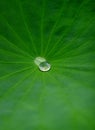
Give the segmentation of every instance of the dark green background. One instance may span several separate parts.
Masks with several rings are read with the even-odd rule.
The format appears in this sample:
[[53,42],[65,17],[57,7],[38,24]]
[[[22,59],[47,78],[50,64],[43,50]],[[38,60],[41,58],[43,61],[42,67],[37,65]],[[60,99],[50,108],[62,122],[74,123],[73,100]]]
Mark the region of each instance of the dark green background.
[[[95,1],[93,0],[1,0],[0,3],[0,130],[95,130]],[[38,56],[44,57],[51,65],[51,70],[47,72],[43,72],[39,71],[38,67],[34,63],[34,59]]]

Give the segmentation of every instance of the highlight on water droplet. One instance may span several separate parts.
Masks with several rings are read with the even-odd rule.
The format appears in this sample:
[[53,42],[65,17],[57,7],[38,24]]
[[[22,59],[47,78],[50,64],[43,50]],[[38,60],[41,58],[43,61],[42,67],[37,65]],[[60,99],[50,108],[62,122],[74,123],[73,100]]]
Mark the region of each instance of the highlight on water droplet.
[[51,65],[47,62],[45,58],[41,57],[36,57],[34,61],[34,62],[38,67],[41,71],[49,71],[51,69]]

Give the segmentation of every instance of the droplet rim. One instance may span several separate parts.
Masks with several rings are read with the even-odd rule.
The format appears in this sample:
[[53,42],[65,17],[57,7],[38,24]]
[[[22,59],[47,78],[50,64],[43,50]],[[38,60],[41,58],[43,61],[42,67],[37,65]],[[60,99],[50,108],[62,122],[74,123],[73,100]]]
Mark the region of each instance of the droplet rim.
[[[40,62],[39,68],[41,71],[46,72],[50,70],[51,69],[51,65],[46,61],[41,63]],[[42,67],[41,64],[42,64],[45,63],[48,65],[45,67],[46,66]]]

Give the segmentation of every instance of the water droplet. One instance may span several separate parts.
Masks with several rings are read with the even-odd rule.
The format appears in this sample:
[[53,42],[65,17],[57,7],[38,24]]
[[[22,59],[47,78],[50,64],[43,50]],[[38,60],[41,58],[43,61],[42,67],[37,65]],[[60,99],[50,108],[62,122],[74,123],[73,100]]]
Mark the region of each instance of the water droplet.
[[45,61],[45,62],[40,63],[39,68],[41,71],[49,71],[51,67],[50,64]]
[[49,71],[51,69],[51,65],[47,62],[45,58],[40,57],[36,57],[38,58],[35,58],[34,63],[38,66],[41,71]]

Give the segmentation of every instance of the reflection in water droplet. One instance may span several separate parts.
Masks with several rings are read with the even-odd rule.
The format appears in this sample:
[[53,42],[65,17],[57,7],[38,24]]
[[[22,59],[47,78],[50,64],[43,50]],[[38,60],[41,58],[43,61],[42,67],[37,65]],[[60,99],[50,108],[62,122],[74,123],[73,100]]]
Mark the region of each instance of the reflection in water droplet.
[[45,61],[45,62],[40,63],[39,68],[41,71],[49,71],[51,67],[50,64]]
[[51,69],[51,65],[46,61],[47,60],[41,57],[37,57],[36,59],[35,57],[34,63],[38,66],[41,71],[49,71]]

